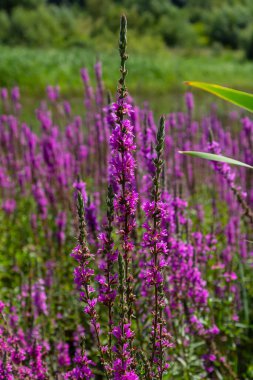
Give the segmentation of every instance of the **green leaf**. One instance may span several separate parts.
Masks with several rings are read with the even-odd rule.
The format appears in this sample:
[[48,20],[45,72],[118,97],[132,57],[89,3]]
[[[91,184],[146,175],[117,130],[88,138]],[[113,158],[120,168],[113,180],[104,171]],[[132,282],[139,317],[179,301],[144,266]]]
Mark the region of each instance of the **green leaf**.
[[231,164],[248,168],[253,169],[253,167],[247,164],[234,159],[230,158],[220,155],[213,154],[209,153],[193,151],[179,151],[180,154],[183,154],[199,158],[207,159],[208,160],[221,162],[229,164]]
[[177,360],[181,363],[184,368],[187,368],[187,364],[183,358],[179,357],[177,357]]
[[251,112],[253,112],[253,94],[248,93],[241,91],[232,89],[218,85],[202,82],[190,81],[184,83],[187,84],[187,85],[202,89],[203,90],[213,94],[240,107],[241,107]]

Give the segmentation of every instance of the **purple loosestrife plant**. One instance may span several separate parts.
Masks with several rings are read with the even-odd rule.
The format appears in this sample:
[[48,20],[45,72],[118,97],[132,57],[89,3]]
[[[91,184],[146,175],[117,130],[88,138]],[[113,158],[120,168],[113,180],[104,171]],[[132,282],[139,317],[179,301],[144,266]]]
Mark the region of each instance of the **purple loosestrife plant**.
[[[98,321],[98,315],[96,310],[97,298],[95,295],[95,290],[91,284],[91,280],[94,276],[94,269],[91,268],[91,262],[95,259],[88,248],[86,227],[84,215],[84,201],[81,193],[78,189],[77,196],[77,207],[79,222],[79,231],[78,244],[70,255],[77,261],[78,265],[74,271],[74,280],[80,295],[80,299],[84,305],[84,312],[89,316],[91,325],[93,327],[100,357],[100,360],[104,367],[106,377],[109,379],[107,371],[107,365],[104,358],[104,353],[100,338],[100,325]],[[82,364],[84,359],[85,364],[90,362],[86,360],[86,356],[78,357],[75,362]],[[79,380],[79,377],[75,378]]]
[[132,291],[132,284],[133,278],[130,271],[131,255],[134,247],[131,238],[131,234],[135,228],[136,220],[135,220],[138,195],[135,189],[135,160],[133,154],[136,148],[134,143],[133,126],[129,118],[132,111],[131,105],[127,103],[126,99],[127,95],[125,80],[127,74],[126,65],[127,56],[126,51],[127,42],[126,35],[127,22],[125,16],[122,16],[121,21],[120,37],[119,42],[119,49],[121,61],[120,69],[121,73],[121,77],[119,81],[118,92],[118,101],[114,104],[115,124],[110,138],[111,150],[111,174],[113,178],[113,183],[115,194],[114,206],[116,215],[116,220],[118,224],[122,243],[122,254],[124,262],[124,288],[126,292],[126,303],[127,311],[126,320],[129,324],[131,320],[133,296]]
[[45,358],[49,351],[49,347],[46,341],[43,341],[39,333],[35,334],[35,329],[24,331],[20,325],[19,318],[14,307],[9,307],[9,312],[8,314],[4,303],[0,302],[0,311],[1,325],[0,330],[1,334],[0,339],[0,379],[5,380],[25,380],[29,379],[34,380],[49,380],[48,370]]
[[135,190],[135,160],[133,154],[135,148],[133,130],[133,126],[129,117],[132,110],[131,106],[126,102],[127,92],[125,81],[127,73],[126,64],[128,57],[126,53],[127,39],[127,21],[125,16],[121,16],[119,47],[119,51],[121,60],[120,67],[121,76],[118,87],[118,98],[113,107],[114,116],[112,120],[115,120],[110,140],[111,148],[111,166],[110,171],[113,178],[113,184],[115,192],[114,207],[118,229],[121,239],[121,246],[118,260],[119,268],[119,286],[120,308],[120,318],[119,325],[114,327],[113,334],[116,339],[116,343],[114,348],[116,356],[113,363],[114,378],[118,380],[131,379],[138,379],[135,369],[135,363],[132,344],[134,334],[131,328],[131,323],[133,312],[132,308],[134,299],[132,283],[133,283],[133,277],[131,271],[132,254],[134,248],[131,235],[135,227],[135,218],[138,196]]
[[103,275],[99,275],[97,278],[99,285],[99,301],[104,304],[107,308],[108,312],[108,349],[110,360],[112,362],[112,339],[113,317],[113,306],[117,295],[116,286],[118,281],[118,277],[115,271],[115,263],[118,258],[118,252],[114,248],[114,243],[112,235],[113,230],[114,210],[114,204],[113,206],[114,196],[112,186],[108,186],[107,203],[107,224],[105,228],[105,232],[100,234],[99,237],[101,244],[100,252],[102,256],[102,260],[100,264],[100,269],[103,271]]
[[143,246],[149,249],[151,254],[151,258],[147,265],[146,272],[144,276],[148,287],[154,288],[154,300],[151,341],[151,352],[150,357],[151,375],[153,379],[162,379],[164,373],[168,367],[166,352],[168,348],[172,346],[171,341],[171,337],[167,329],[166,322],[164,318],[164,314],[165,300],[163,290],[164,276],[163,271],[166,266],[166,256],[168,252],[165,238],[167,233],[161,226],[162,216],[164,205],[161,201],[161,176],[164,162],[163,156],[165,133],[165,118],[162,116],[157,134],[157,143],[155,148],[156,154],[154,161],[155,172],[153,179],[152,200],[145,203],[144,208],[146,214],[147,220],[144,225],[147,231],[144,235],[143,240]]
[[[19,90],[2,89],[0,93],[0,221],[1,297],[8,306],[0,305],[0,310],[4,316],[0,321],[0,379],[28,380],[71,379],[168,380],[252,378],[250,352],[252,316],[252,229],[241,216],[238,200],[231,188],[250,206],[253,199],[252,172],[238,169],[241,187],[237,185],[234,171],[222,164],[217,164],[219,176],[201,162],[191,161],[177,154],[179,147],[201,151],[207,147],[253,165],[253,123],[249,117],[240,120],[240,113],[219,119],[213,106],[210,115],[194,119],[194,103],[191,93],[186,95],[186,112],[170,113],[160,125],[158,135],[153,113],[146,103],[143,108],[137,106],[126,90],[126,20],[123,16],[121,23],[120,48],[121,72],[116,101],[105,106],[105,93],[100,62],[94,67],[98,85],[91,86],[86,68],[81,71],[85,89],[84,117],[75,114],[75,106],[61,98],[57,87],[49,87],[47,100],[41,103],[36,112],[40,132],[21,121]],[[78,244],[72,253],[75,263],[74,277],[80,301],[75,302],[72,267],[74,261],[64,254],[73,244],[73,231],[76,227],[76,219],[72,217],[75,201],[78,205],[80,232]],[[209,125],[220,143],[211,147],[209,139]],[[103,185],[108,181],[110,185],[107,196]]]

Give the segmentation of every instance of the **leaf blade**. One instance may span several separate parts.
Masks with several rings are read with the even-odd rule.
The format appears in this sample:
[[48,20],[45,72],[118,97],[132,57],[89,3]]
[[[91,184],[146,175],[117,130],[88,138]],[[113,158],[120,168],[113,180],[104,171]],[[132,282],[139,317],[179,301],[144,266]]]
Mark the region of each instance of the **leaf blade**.
[[193,81],[189,81],[184,84],[201,89],[219,97],[220,98],[234,104],[251,112],[253,112],[253,94],[221,86],[216,84],[212,84],[204,82]]
[[182,154],[194,157],[205,159],[210,161],[214,161],[224,163],[240,166],[248,168],[253,169],[253,166],[251,166],[247,164],[237,160],[225,156],[202,152],[194,151],[179,151],[180,154]]

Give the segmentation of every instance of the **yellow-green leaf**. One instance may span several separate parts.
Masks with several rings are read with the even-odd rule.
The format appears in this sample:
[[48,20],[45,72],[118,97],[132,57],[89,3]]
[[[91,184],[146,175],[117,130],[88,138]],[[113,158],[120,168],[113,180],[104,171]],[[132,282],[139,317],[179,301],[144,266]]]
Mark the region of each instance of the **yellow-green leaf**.
[[187,85],[195,87],[203,90],[213,94],[240,107],[241,107],[251,112],[253,112],[253,94],[248,93],[241,91],[232,89],[218,85],[203,82],[189,81],[190,82],[185,82]]
[[208,153],[195,151],[179,151],[179,153],[195,157],[205,159],[212,161],[215,161],[224,163],[231,164],[248,168],[253,169],[253,167],[245,163],[239,161],[232,158],[225,157],[225,156]]

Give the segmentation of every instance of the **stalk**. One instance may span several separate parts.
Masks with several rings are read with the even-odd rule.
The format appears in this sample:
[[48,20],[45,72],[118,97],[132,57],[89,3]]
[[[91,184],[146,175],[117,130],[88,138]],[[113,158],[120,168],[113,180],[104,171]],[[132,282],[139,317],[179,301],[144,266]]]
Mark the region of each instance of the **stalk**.
[[[158,131],[157,136],[157,143],[155,148],[157,156],[154,160],[155,170],[155,174],[153,180],[153,185],[152,196],[154,201],[153,224],[153,233],[155,234],[160,233],[161,216],[158,204],[161,198],[160,184],[162,171],[164,163],[162,156],[163,154],[165,134],[165,118],[161,117]],[[163,325],[162,321],[163,317],[163,281],[158,281],[158,277],[154,282],[155,304],[153,314],[154,312],[153,323],[152,352],[150,362],[152,367],[154,366],[154,362],[156,353],[156,348],[157,340],[161,341],[160,342],[159,349],[159,361],[160,369],[159,379],[162,379],[163,357],[163,350],[161,342]],[[159,272],[159,268],[160,264],[159,262],[160,254],[158,247],[158,242],[155,238],[153,246],[154,273]]]
[[90,263],[93,258],[89,250],[87,240],[87,235],[85,219],[84,214],[84,203],[82,195],[80,191],[78,191],[77,196],[77,209],[79,221],[79,235],[78,239],[79,243],[79,246],[71,255],[78,261],[79,265],[76,269],[75,276],[75,281],[77,284],[79,289],[84,289],[84,295],[81,295],[81,297],[87,306],[85,307],[85,311],[90,317],[91,323],[94,329],[98,348],[100,355],[100,359],[105,371],[106,378],[109,380],[109,376],[106,367],[106,363],[99,334],[99,330],[98,317],[97,313],[95,309],[95,304],[92,303],[93,300],[90,289],[90,280],[93,275],[94,271],[90,267]]
[[[113,190],[111,186],[108,187],[107,204],[107,214],[108,224],[106,228],[106,237],[107,237],[105,246],[105,250],[107,262],[107,272],[108,294],[110,294],[112,290],[111,285],[111,279],[112,265],[113,263],[110,257],[112,249],[113,244],[112,233],[113,229],[112,225],[114,218],[114,208],[113,203],[114,197]],[[112,322],[113,312],[112,308],[113,304],[113,300],[112,302],[111,298],[108,304],[108,315],[109,335],[108,340],[109,340],[108,344],[109,350],[110,360],[112,360]]]
[[[121,189],[121,201],[123,221],[123,230],[122,234],[123,248],[124,272],[124,286],[123,288],[126,293],[125,297],[126,299],[126,305],[128,309],[127,314],[127,320],[130,324],[132,315],[132,305],[134,297],[133,294],[133,288],[131,284],[133,279],[131,273],[130,260],[131,262],[130,253],[130,238],[132,218],[129,202],[131,202],[132,185],[131,181],[132,179],[127,178],[126,168],[123,167],[121,175],[120,185]],[[126,82],[125,82],[127,73],[126,64],[128,57],[126,52],[127,44],[127,20],[125,15],[121,16],[120,29],[119,45],[120,61],[120,70],[121,76],[118,82],[118,107],[116,112],[117,122],[120,127],[123,144],[118,148],[121,158],[121,162],[125,163],[127,159],[127,155],[129,152],[124,144],[124,139],[127,139],[131,132],[124,122],[127,104],[126,102],[127,92]]]

